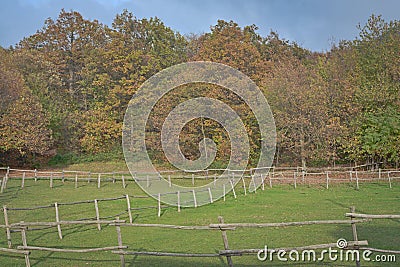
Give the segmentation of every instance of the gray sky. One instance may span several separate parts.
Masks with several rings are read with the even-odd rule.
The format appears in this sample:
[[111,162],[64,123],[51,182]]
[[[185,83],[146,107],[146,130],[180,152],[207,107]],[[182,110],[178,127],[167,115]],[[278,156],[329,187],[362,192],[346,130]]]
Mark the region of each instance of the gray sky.
[[332,42],[354,39],[358,33],[357,26],[360,22],[363,26],[371,14],[382,15],[385,20],[400,20],[400,1],[396,0],[259,0],[135,0],[71,0],[67,1],[57,0],[0,0],[0,46],[7,47],[15,44],[21,39],[34,33],[43,26],[45,18],[56,18],[61,9],[79,11],[86,19],[96,19],[105,24],[110,25],[116,14],[121,13],[123,9],[127,9],[135,14],[139,18],[159,17],[166,25],[183,34],[208,32],[211,25],[215,25],[218,19],[233,20],[242,26],[256,24],[259,28],[259,33],[264,37],[272,30],[277,31],[281,37],[296,42],[305,47],[314,51],[322,51],[329,50]]

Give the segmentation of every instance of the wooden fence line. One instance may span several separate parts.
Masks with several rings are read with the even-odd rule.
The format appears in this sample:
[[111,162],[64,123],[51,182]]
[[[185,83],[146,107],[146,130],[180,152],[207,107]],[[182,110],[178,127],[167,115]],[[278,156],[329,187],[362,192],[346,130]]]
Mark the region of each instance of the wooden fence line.
[[[72,253],[88,253],[102,251],[109,251],[120,256],[121,266],[125,266],[125,260],[124,256],[131,255],[165,256],[180,257],[226,257],[228,266],[233,266],[232,256],[239,256],[257,253],[263,249],[231,249],[228,240],[227,231],[234,230],[239,227],[244,228],[267,227],[280,227],[310,225],[319,224],[351,224],[353,231],[353,237],[354,241],[348,241],[346,249],[364,250],[369,249],[376,252],[400,254],[400,251],[374,248],[360,247],[369,245],[366,240],[358,240],[357,232],[354,229],[357,223],[369,222],[373,219],[387,219],[400,218],[400,215],[375,215],[355,213],[355,208],[351,206],[351,212],[344,214],[351,220],[325,220],[292,222],[270,223],[225,223],[223,218],[219,215],[217,224],[212,224],[200,226],[171,225],[163,224],[146,224],[128,223],[118,217],[114,220],[71,221],[65,221],[57,220],[54,222],[21,222],[0,226],[10,229],[16,228],[21,230],[22,246],[17,246],[17,249],[7,248],[0,248],[1,252],[21,254],[25,256],[26,266],[30,266],[29,255],[33,250],[42,251]],[[216,253],[188,253],[157,251],[127,251],[128,246],[123,244],[122,238],[121,227],[149,227],[166,228],[184,230],[217,230],[221,231],[224,249]],[[46,247],[38,246],[30,246],[27,244],[26,231],[29,227],[36,226],[51,226],[93,224],[98,224],[101,223],[116,227],[118,243],[118,246],[110,246],[104,247],[75,249]],[[284,251],[295,250],[300,251],[314,249],[320,249],[332,247],[337,247],[337,243],[329,243],[327,244],[321,244],[287,248],[276,248],[275,251]],[[359,261],[355,263],[359,266]]]
[[[324,184],[327,189],[332,182],[344,182],[355,183],[355,187],[358,191],[361,182],[381,182],[387,180],[391,189],[393,180],[400,179],[400,170],[396,169],[378,169],[374,171],[363,171],[356,167],[353,167],[345,171],[337,170],[329,168],[322,172],[310,172],[299,167],[278,168],[274,167],[268,168],[261,168],[248,170],[244,170],[250,174],[248,175],[243,174],[239,177],[242,179],[244,192],[247,193],[245,179],[250,179],[249,186],[253,183],[255,188],[254,176],[256,171],[265,171],[264,175],[268,175],[269,185],[272,189],[273,180],[276,183],[292,183],[295,189],[299,183],[306,184],[312,182],[316,184]],[[25,188],[25,181],[31,179],[37,180],[40,179],[49,179],[50,187],[53,188],[55,180],[60,180],[64,183],[67,179],[75,182],[76,189],[79,182],[86,181],[86,182],[97,181],[97,187],[100,188],[102,181],[111,181],[114,183],[119,179],[122,183],[122,187],[126,188],[127,185],[125,177],[130,175],[133,181],[146,181],[147,186],[150,186],[151,182],[161,178],[160,173],[167,173],[172,173],[167,171],[149,174],[141,177],[136,174],[132,177],[130,173],[124,172],[101,172],[97,173],[84,171],[48,171],[26,170],[3,168],[7,171],[5,176],[1,181],[1,188],[0,193],[6,189],[8,180],[11,178],[21,179],[21,188]],[[193,185],[196,180],[204,179],[206,180],[210,178],[209,170],[198,171],[198,173],[204,172],[204,175],[195,175],[192,171],[190,176],[181,176],[172,178],[170,174],[168,174],[168,178],[164,178],[171,187],[173,179],[191,179]],[[231,180],[235,173],[235,170],[228,170],[228,175],[218,177],[218,179],[224,179]],[[17,177],[11,177],[14,172],[23,174]],[[262,181],[262,189],[264,190],[265,177]],[[35,176],[27,176],[26,173],[33,173]],[[214,184],[216,180],[216,173],[214,173]],[[261,178],[263,173],[260,172]]]

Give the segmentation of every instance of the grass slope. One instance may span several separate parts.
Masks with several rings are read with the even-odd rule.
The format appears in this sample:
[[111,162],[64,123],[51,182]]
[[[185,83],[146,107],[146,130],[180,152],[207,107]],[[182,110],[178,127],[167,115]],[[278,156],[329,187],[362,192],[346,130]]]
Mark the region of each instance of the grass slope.
[[[300,186],[295,189],[287,185],[278,186],[245,196],[239,187],[237,200],[230,193],[225,202],[221,200],[211,205],[184,209],[179,213],[172,207],[164,209],[159,219],[155,208],[133,212],[136,223],[155,223],[185,225],[205,225],[218,222],[216,217],[223,216],[226,223],[241,222],[275,222],[334,219],[345,219],[344,215],[353,204],[358,212],[376,214],[400,214],[400,184],[395,184],[391,190],[386,184],[362,184],[359,191],[348,185],[334,185],[328,190],[318,186],[309,187]],[[124,194],[135,195],[145,195],[131,180],[124,190],[119,182],[114,184],[110,182],[102,184],[102,188],[98,189],[96,183],[82,183],[76,190],[72,181],[65,182],[55,181],[55,187],[51,190],[47,181],[26,181],[26,188],[20,189],[20,180],[10,180],[8,188],[0,197],[0,203],[9,207],[28,207],[53,203],[116,197]],[[330,226],[314,225],[313,226],[253,229],[239,229],[227,232],[231,249],[274,247],[288,247],[336,242],[338,238],[352,239],[351,227],[347,225],[334,225]],[[205,253],[214,253],[223,248],[221,233],[217,231],[200,231],[146,228],[122,227],[123,245],[128,245],[130,250]],[[59,241],[56,228],[27,232],[28,245],[53,247],[76,248],[111,246],[117,245],[117,236],[114,226],[104,226],[101,231],[97,230],[96,225],[63,227],[63,239]],[[88,253],[84,254],[72,253],[58,253],[33,251],[30,257],[32,266],[119,266],[119,257],[109,252]],[[371,247],[400,250],[400,220],[375,220],[358,226],[359,240],[368,240]],[[226,266],[226,258],[184,258],[137,256],[126,256],[127,266]],[[33,211],[9,211],[10,223],[22,221],[55,221],[54,209],[42,209]],[[94,204],[82,204],[73,206],[60,206],[60,216],[62,220],[89,218],[95,216]],[[285,266],[291,262],[260,262],[255,255],[232,258],[235,266]],[[101,217],[112,217],[126,209],[126,200],[99,203]],[[0,266],[25,266],[23,257],[0,252]],[[292,263],[293,265],[322,266],[354,266],[356,263],[334,262],[325,261],[317,263]],[[157,205],[155,200],[131,198],[132,208]],[[396,266],[396,263],[383,263],[363,262],[362,266]],[[13,246],[22,245],[20,233],[12,233]],[[7,243],[5,234],[0,234],[0,247],[6,247]],[[120,218],[127,219],[125,214]],[[5,224],[2,217],[0,223]]]

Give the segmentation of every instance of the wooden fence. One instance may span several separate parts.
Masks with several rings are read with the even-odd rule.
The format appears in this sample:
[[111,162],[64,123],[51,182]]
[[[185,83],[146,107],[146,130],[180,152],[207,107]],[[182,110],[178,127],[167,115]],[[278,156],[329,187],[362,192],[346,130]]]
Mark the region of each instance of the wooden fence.
[[[183,180],[190,180],[192,185],[195,186],[197,182],[208,183],[209,187],[204,189],[210,196],[210,202],[213,202],[211,190],[216,183],[217,178],[224,180],[223,185],[223,189],[227,192],[231,191],[236,196],[234,185],[234,181],[239,181],[245,195],[251,188],[254,193],[257,189],[255,181],[256,178],[261,181],[261,190],[277,184],[292,184],[295,188],[299,185],[322,185],[328,189],[330,185],[340,183],[348,183],[358,190],[361,183],[372,182],[387,183],[390,189],[396,180],[400,179],[400,170],[394,169],[376,169],[373,171],[364,171],[353,168],[349,170],[345,170],[327,169],[323,171],[319,169],[306,171],[299,167],[291,168],[263,168],[247,170],[235,177],[236,170],[227,170],[227,174],[220,174],[225,170],[219,169],[214,169],[194,171],[162,171],[159,173],[136,173],[132,176],[130,173],[122,172],[109,172],[97,173],[81,171],[47,171],[29,170],[13,169],[8,167],[0,169],[5,174],[0,181],[0,193],[4,192],[10,179],[21,179],[21,188],[25,188],[25,180],[49,180],[49,188],[53,188],[56,181],[73,181],[76,189],[82,183],[97,182],[97,188],[101,188],[101,184],[105,182],[120,182],[125,189],[129,181],[145,182],[148,187],[152,182],[163,178],[167,180],[170,187],[174,181]],[[177,206],[185,206],[186,202],[180,201],[180,197],[184,194],[189,194],[193,195],[193,199],[190,204],[196,204],[196,197],[191,190],[187,191],[175,192],[177,196]],[[152,195],[152,198],[159,199],[166,194]]]
[[[374,219],[400,219],[400,215],[373,215],[356,213],[354,207],[351,207],[350,212],[345,215],[351,219],[339,220],[324,220],[293,222],[267,223],[226,223],[222,217],[218,217],[218,223],[200,226],[184,225],[148,224],[139,224],[124,220],[120,220],[118,216],[113,220],[72,221],[67,221],[57,220],[53,222],[30,222],[6,223],[0,227],[9,230],[17,231],[21,233],[22,245],[12,248],[0,248],[0,252],[24,255],[26,266],[30,266],[30,254],[34,251],[46,251],[60,253],[90,253],[102,251],[109,251],[119,256],[121,266],[125,266],[125,257],[131,255],[163,256],[180,257],[226,257],[228,266],[233,266],[233,257],[251,254],[256,254],[264,248],[256,248],[234,249],[229,246],[228,236],[227,232],[240,228],[269,228],[292,227],[310,225],[331,225],[346,224],[352,226],[353,237],[353,241],[349,241],[344,249],[367,250],[384,253],[400,254],[400,251],[366,247],[368,244],[368,240],[358,240],[356,224],[368,222]],[[164,251],[145,251],[129,250],[129,246],[124,243],[121,231],[121,227],[144,227],[191,231],[202,230],[217,231],[221,231],[222,242],[223,248],[216,253],[180,253]],[[36,246],[32,246],[28,245],[27,233],[34,227],[41,226],[56,227],[60,229],[62,226],[71,225],[106,225],[115,226],[117,237],[117,244],[104,247],[82,248],[76,248],[72,249]],[[287,251],[296,250],[298,251],[323,249],[337,247],[338,243],[324,243],[326,244],[307,245],[299,247],[283,248],[275,248],[274,251]],[[355,265],[359,266],[360,264],[357,260]],[[63,238],[60,234],[58,238]]]

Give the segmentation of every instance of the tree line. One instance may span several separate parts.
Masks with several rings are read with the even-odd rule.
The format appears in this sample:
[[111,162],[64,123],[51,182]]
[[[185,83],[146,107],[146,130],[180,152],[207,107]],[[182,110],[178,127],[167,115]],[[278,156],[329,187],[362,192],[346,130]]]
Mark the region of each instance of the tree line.
[[[56,20],[47,19],[42,28],[13,47],[0,49],[0,151],[1,163],[16,165],[33,165],[66,155],[121,154],[121,138],[124,113],[130,99],[144,81],[164,68],[183,62],[202,60],[223,63],[241,71],[250,77],[264,93],[272,109],[277,129],[277,145],[275,164],[300,164],[304,166],[346,164],[354,162],[381,163],[388,166],[399,165],[400,155],[400,21],[385,22],[381,16],[372,15],[365,25],[359,25],[359,36],[353,40],[340,41],[325,52],[314,52],[279,37],[273,30],[266,36],[261,36],[256,25],[241,27],[236,22],[219,20],[207,33],[184,35],[174,31],[157,18],[139,19],[126,10],[116,15],[110,27],[95,20],[84,19],[78,12],[61,10]],[[157,104],[147,125],[147,143],[154,161],[164,161],[159,138],[163,120],[179,102],[191,97],[206,96],[219,99],[230,105],[241,117],[249,134],[252,161],[256,159],[260,141],[257,122],[249,109],[239,97],[223,88],[205,84],[175,89]],[[205,119],[196,119],[185,125],[181,135],[182,150],[187,157],[194,159],[199,156],[198,142],[205,136],[214,140],[218,147],[217,161],[221,163],[229,159],[230,148],[228,135],[218,123]]]

